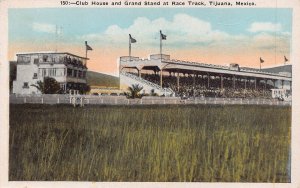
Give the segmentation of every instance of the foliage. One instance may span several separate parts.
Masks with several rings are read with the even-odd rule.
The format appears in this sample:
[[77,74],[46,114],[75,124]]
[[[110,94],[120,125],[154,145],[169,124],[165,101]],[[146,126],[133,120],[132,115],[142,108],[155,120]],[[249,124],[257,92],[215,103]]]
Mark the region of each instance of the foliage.
[[43,94],[55,94],[60,92],[61,88],[60,89],[60,84],[54,79],[56,78],[49,77],[45,77],[43,81],[37,81],[37,83],[35,84],[30,85],[34,87],[35,87]]
[[144,88],[138,84],[132,84],[132,86],[127,89],[130,91],[129,96],[131,98],[141,98],[142,96],[140,95],[140,91]]
[[80,94],[85,94],[89,92],[90,92],[91,88],[88,84],[84,84],[80,86],[79,91]]
[[9,83],[10,91],[12,90],[13,86],[13,81],[16,80],[17,68],[16,62],[10,62],[9,65],[10,70],[9,79]]
[[36,84],[35,84],[30,85],[36,88],[43,94],[45,94],[44,82],[40,80],[39,81],[38,80]]
[[158,94],[154,92],[156,91],[153,89],[152,88],[150,95],[151,96],[158,96]]
[[204,105],[182,106],[90,106],[78,109],[69,106],[25,105],[10,105],[9,159],[9,181],[17,180],[36,181],[48,180],[57,181],[150,181],[237,182],[290,182],[289,156],[290,150],[291,107],[259,106],[216,106]]

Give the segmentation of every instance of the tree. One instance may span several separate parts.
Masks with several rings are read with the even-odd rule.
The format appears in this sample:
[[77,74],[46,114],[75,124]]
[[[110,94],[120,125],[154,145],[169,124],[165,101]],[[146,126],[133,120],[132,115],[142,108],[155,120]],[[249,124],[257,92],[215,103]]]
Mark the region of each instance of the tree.
[[39,80],[39,82],[38,80],[36,84],[35,84],[30,85],[36,88],[43,94],[45,94],[44,83],[45,82],[43,82]]
[[142,96],[138,93],[144,88],[141,86],[138,85],[140,84],[132,84],[132,86],[128,88],[130,92],[130,98],[139,98]]
[[150,96],[158,96],[157,92],[156,94],[154,89],[151,89]]
[[88,84],[83,84],[81,85],[80,86],[79,91],[81,94],[85,94],[89,92],[90,92],[91,88]]
[[54,78],[50,77],[46,77],[45,76],[44,81],[37,81],[37,84],[32,84],[31,86],[35,87],[43,94],[54,94],[59,93],[61,89],[60,86],[60,85]]
[[10,74],[9,81],[10,91],[12,91],[13,85],[13,81],[16,80],[17,68],[16,62],[10,62],[9,65],[10,70]]

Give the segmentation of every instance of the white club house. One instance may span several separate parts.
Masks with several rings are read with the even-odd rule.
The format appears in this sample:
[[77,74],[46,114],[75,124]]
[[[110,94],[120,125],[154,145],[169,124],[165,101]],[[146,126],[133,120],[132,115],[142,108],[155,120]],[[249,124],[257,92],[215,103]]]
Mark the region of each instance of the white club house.
[[31,86],[39,81],[43,81],[44,77],[51,77],[55,79],[59,82],[62,89],[64,93],[69,93],[71,90],[76,92],[87,83],[86,78],[87,68],[86,64],[87,58],[82,57],[66,52],[33,52],[29,53],[20,53],[16,54],[17,58],[17,74],[16,79],[13,83],[13,94],[40,94],[40,91],[35,87]]

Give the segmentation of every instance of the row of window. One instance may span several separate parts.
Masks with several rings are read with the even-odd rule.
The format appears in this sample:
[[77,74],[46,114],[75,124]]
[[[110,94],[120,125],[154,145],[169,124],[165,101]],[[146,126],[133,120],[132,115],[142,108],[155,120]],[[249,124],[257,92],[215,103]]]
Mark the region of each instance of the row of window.
[[[69,56],[59,56],[47,55],[44,55],[34,58],[34,64],[38,64],[40,62],[47,62],[60,63],[58,62],[64,63],[68,63],[83,64],[83,63],[82,59],[76,58]],[[20,55],[17,57],[17,61],[19,62],[26,63],[30,63],[31,57],[31,56]]]
[[67,69],[67,76],[72,77],[82,78],[86,78],[86,71],[76,70],[71,69]]
[[17,59],[18,62],[23,63],[30,63],[30,57],[26,56],[18,56]]
[[[52,68],[40,68],[39,71],[39,75],[43,76],[41,77],[51,76],[49,77],[66,76],[80,78],[86,78],[86,71],[77,70],[71,69]],[[35,78],[35,75],[34,76]]]
[[39,70],[39,75],[43,76],[41,77],[49,76],[53,77],[58,76],[63,76],[65,75],[65,71],[64,69],[52,68],[42,68],[40,69]]

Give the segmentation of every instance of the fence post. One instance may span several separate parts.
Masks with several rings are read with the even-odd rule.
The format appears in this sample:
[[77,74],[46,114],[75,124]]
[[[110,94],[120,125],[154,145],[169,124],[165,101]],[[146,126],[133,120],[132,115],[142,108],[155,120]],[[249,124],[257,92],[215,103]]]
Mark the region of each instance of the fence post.
[[24,97],[24,103],[26,103],[26,97]]
[[129,105],[129,99],[127,99],[127,105]]
[[102,100],[104,99],[101,99],[101,103],[102,105],[104,101]]
[[44,101],[42,96],[41,101],[41,103],[44,104]]
[[140,99],[140,104],[144,104],[142,102],[142,99]]
[[57,103],[59,104],[60,103],[59,96],[57,99]]
[[165,98],[164,100],[164,104],[166,104]]
[[80,100],[80,106],[83,107],[84,105],[83,101],[83,97],[81,97]]
[[205,105],[207,102],[205,98],[205,100]]

